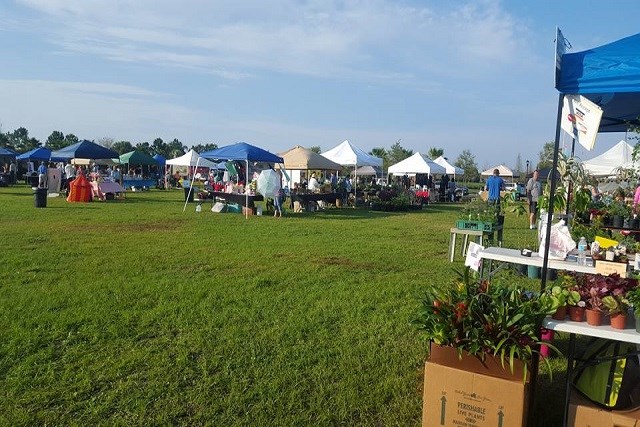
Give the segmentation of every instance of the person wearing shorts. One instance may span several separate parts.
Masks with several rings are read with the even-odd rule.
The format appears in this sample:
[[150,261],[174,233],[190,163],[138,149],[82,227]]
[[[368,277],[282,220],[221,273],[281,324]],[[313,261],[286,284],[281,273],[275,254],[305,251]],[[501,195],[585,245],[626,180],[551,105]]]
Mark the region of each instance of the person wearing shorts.
[[529,213],[530,211],[529,220],[530,223],[529,226],[530,229],[536,229],[537,206],[539,197],[541,192],[541,184],[539,180],[539,174],[538,170],[534,170],[532,178],[531,177],[527,183],[526,190],[529,203]]

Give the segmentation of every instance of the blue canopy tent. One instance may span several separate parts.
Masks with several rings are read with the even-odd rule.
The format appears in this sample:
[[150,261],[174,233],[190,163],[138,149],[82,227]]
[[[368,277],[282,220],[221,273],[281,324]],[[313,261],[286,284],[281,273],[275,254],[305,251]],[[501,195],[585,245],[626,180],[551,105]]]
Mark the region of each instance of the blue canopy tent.
[[159,166],[164,167],[166,164],[166,158],[159,154],[155,154],[153,157],[157,162]]
[[[239,161],[246,161],[246,166],[245,170],[246,176],[245,185],[248,185],[249,161],[257,162],[278,163],[283,163],[284,161],[282,157],[255,146],[249,144],[244,142],[240,142],[235,144],[208,151],[200,154],[201,157],[217,161],[230,161],[234,160]],[[245,191],[246,197],[248,206],[248,193]],[[245,217],[248,218],[248,212]]]
[[110,159],[119,158],[119,153],[88,140],[84,140],[77,143],[51,153],[51,160],[68,160],[76,158],[83,159],[89,159],[93,160],[98,159]]
[[26,152],[21,154],[16,157],[16,160],[20,161],[23,160],[31,160],[48,161],[50,160],[52,151],[50,149],[43,147],[39,147]]
[[15,158],[18,154],[18,153],[10,149],[4,147],[0,147],[0,157],[4,157]]
[[[565,95],[582,95],[603,109],[598,132],[626,132],[631,125],[640,125],[638,118],[640,114],[640,39],[640,33],[602,46],[575,53],[566,53],[566,48],[571,46],[564,38],[562,33],[558,28],[556,36],[556,71],[555,86],[559,93],[552,170],[557,170],[563,107]],[[554,173],[551,177],[549,208],[547,213],[546,242],[550,241],[551,227],[558,176]],[[545,245],[542,269],[541,290],[545,289],[549,257],[549,245]],[[536,356],[533,360],[531,384],[535,384],[538,360]],[[570,389],[568,387],[565,396],[565,407],[568,407]],[[567,411],[565,411],[563,425],[567,425]],[[531,406],[533,401],[535,388],[532,388]],[[533,422],[531,413],[529,419],[529,424]],[[569,345],[572,346],[573,334]]]

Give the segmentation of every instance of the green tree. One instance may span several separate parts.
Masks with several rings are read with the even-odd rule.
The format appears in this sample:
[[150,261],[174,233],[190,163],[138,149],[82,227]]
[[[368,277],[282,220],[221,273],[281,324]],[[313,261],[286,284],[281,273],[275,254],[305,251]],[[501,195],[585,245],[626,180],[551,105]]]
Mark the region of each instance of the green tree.
[[35,138],[29,138],[28,131],[25,127],[21,127],[6,135],[10,142],[10,145],[14,147],[16,151],[21,152],[25,152],[41,146],[41,143]]
[[203,153],[209,151],[214,150],[218,148],[217,144],[213,143],[209,143],[207,144],[200,144],[192,146],[192,149],[199,153]]
[[368,153],[371,155],[383,159],[383,170],[387,170],[389,165],[390,165],[388,156],[388,152],[382,147],[375,147]]
[[140,151],[150,155],[153,155],[151,148],[151,145],[147,142],[137,143],[134,149],[137,151]]
[[53,131],[46,141],[45,146],[49,149],[54,150],[58,150],[63,148],[67,146],[64,134],[59,131]]
[[542,151],[540,151],[539,156],[539,161],[537,165],[537,169],[550,168],[553,166],[553,156],[555,144],[553,141],[544,144]]
[[322,153],[321,152],[321,147],[319,146],[311,146],[309,149],[309,150],[318,154]]
[[439,157],[444,155],[444,149],[439,148],[435,147],[433,147],[429,149],[427,154],[431,159],[435,159]]
[[119,153],[120,155],[133,151],[134,149],[133,145],[128,141],[118,141],[113,143],[111,149]]
[[390,165],[395,164],[413,155],[413,151],[403,148],[400,143],[401,140],[398,140],[392,145],[387,153],[387,159]]
[[454,163],[454,165],[463,169],[464,170],[463,179],[468,182],[478,182],[480,179],[480,174],[475,160],[475,156],[471,152],[470,150],[463,150],[459,156]]
[[65,136],[65,147],[68,146],[78,143],[79,141],[78,137],[71,133],[70,133]]
[[166,158],[170,158],[170,155],[167,144],[161,139],[163,138],[155,138],[151,146],[151,149],[154,154],[158,154]]
[[5,133],[0,132],[0,147],[13,148],[10,144],[10,141],[8,137]]
[[188,149],[188,147],[184,146],[178,139],[174,139],[167,145],[168,153],[168,157],[166,158],[173,158],[178,157],[184,154],[185,154]]

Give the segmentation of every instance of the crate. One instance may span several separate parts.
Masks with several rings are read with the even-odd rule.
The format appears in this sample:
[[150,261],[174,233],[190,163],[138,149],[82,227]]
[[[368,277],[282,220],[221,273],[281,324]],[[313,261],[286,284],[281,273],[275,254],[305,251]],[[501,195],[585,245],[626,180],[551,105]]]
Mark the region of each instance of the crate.
[[496,226],[496,224],[487,222],[480,221],[464,220],[457,220],[456,223],[456,228],[460,229],[473,230],[492,232]]

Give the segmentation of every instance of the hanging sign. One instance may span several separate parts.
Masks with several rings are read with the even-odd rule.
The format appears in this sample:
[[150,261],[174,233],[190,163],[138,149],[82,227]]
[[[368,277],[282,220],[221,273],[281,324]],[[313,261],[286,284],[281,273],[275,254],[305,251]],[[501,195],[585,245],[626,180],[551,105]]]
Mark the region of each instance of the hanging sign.
[[476,271],[479,271],[482,260],[480,256],[480,251],[484,249],[484,247],[474,242],[470,242],[468,247],[465,261],[465,265]]
[[602,115],[602,109],[597,105],[582,95],[565,95],[563,101],[563,105],[561,121],[561,128],[588,150],[592,150],[594,145],[600,122]]

